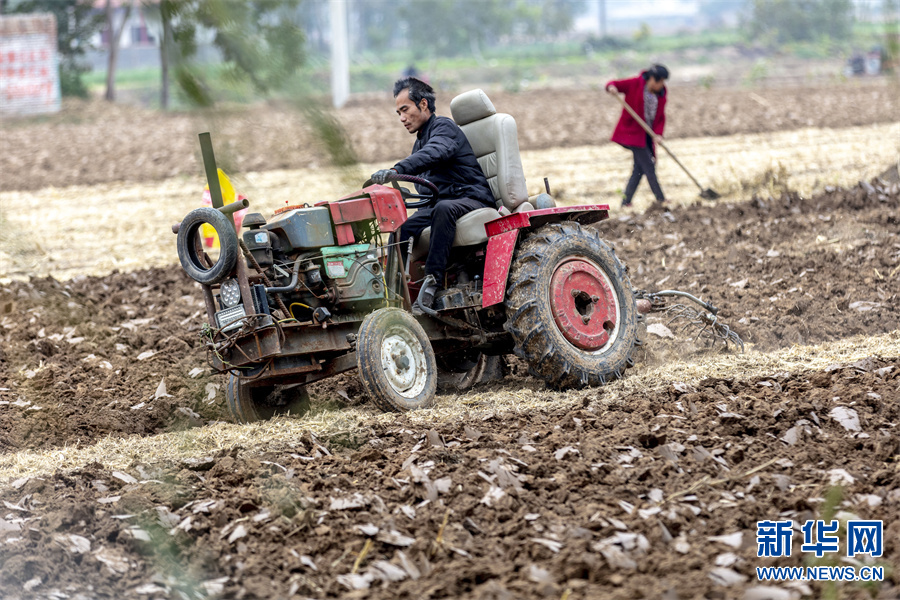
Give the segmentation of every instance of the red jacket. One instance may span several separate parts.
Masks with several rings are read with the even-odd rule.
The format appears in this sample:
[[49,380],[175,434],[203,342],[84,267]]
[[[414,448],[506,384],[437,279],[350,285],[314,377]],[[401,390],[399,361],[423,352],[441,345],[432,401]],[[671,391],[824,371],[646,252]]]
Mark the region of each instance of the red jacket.
[[[623,107],[621,116],[611,137],[611,141],[626,146],[633,146],[642,147],[646,146],[646,132]],[[634,78],[609,81],[606,86],[614,85],[619,91],[625,93],[625,102],[642,118],[644,114],[644,93],[645,81],[641,75]],[[665,86],[659,95],[658,106],[654,122],[649,124],[654,132],[659,135],[663,134],[665,123],[665,109],[667,90]]]

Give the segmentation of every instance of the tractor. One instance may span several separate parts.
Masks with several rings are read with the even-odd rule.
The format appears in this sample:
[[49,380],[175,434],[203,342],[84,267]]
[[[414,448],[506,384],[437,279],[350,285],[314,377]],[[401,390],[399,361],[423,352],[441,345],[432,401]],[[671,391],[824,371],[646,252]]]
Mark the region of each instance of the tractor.
[[[236,231],[230,215],[249,206],[246,199],[223,206],[209,133],[199,136],[213,206],[194,209],[176,226],[178,259],[188,275],[202,285],[207,315],[201,334],[212,370],[229,376],[225,399],[236,421],[246,423],[304,410],[306,385],[356,368],[365,394],[383,411],[406,411],[432,406],[439,381],[471,382],[513,353],[527,364],[529,372],[555,390],[600,385],[621,377],[633,363],[642,313],[662,309],[664,296],[633,292],[625,267],[592,225],[609,217],[608,205],[557,206],[549,192],[528,197],[513,117],[497,112],[484,92],[476,89],[459,95],[450,103],[453,118],[466,134],[490,184],[498,207],[474,210],[459,219],[444,283],[432,306],[415,310],[430,234],[427,228],[418,239],[398,240],[395,235],[412,210],[435,202],[438,189],[424,178],[396,174],[390,186],[366,182],[360,190],[333,202],[301,198],[302,203],[283,207],[268,219],[258,212],[245,215],[240,232]],[[219,257],[213,261],[203,248],[198,233],[204,223],[215,228],[220,240]],[[714,321],[716,316],[705,310],[696,314]],[[415,190],[406,190],[399,182],[415,183]]]

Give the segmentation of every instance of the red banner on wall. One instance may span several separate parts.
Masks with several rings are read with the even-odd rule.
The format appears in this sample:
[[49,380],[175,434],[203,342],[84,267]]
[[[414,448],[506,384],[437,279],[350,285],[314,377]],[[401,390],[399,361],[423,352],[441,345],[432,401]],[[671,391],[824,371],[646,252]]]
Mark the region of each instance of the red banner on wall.
[[56,24],[55,17],[50,14],[33,14],[0,17],[0,114],[32,114],[54,112],[60,110],[60,92],[58,62]]

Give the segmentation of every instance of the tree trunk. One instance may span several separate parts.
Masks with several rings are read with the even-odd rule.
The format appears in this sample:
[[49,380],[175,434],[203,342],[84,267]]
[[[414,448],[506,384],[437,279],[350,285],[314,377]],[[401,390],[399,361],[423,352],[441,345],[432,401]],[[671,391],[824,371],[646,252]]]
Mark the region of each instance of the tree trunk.
[[161,75],[161,88],[160,105],[163,110],[167,110],[169,103],[169,79],[168,75],[169,57],[169,46],[171,42],[171,25],[169,12],[165,0],[160,4],[161,14],[162,32],[160,41]]
[[107,25],[109,32],[109,51],[107,75],[107,84],[105,98],[107,101],[114,102],[116,97],[115,82],[115,75],[117,66],[118,52],[122,35],[129,19],[133,6],[133,1],[127,5],[125,14],[122,22],[120,28],[116,31],[114,20],[114,9],[112,5],[112,0],[106,0],[106,15]]
[[477,63],[482,66],[486,65],[486,62],[481,51],[479,40],[476,33],[470,31],[469,36],[470,50]]

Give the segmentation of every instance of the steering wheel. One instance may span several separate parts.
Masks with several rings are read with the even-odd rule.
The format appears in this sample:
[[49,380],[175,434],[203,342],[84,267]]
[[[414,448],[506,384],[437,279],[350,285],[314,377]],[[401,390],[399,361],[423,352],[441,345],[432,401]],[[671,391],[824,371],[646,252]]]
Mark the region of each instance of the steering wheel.
[[[398,173],[390,175],[387,180],[393,182],[393,187],[401,191],[407,209],[413,209],[426,207],[434,203],[437,199],[439,195],[439,190],[432,182],[420,177]],[[395,182],[399,181],[407,182],[421,185],[428,188],[431,194],[414,194],[401,187]],[[374,183],[370,178],[364,183],[363,187],[368,187]],[[417,202],[407,202],[409,198],[421,200]]]

